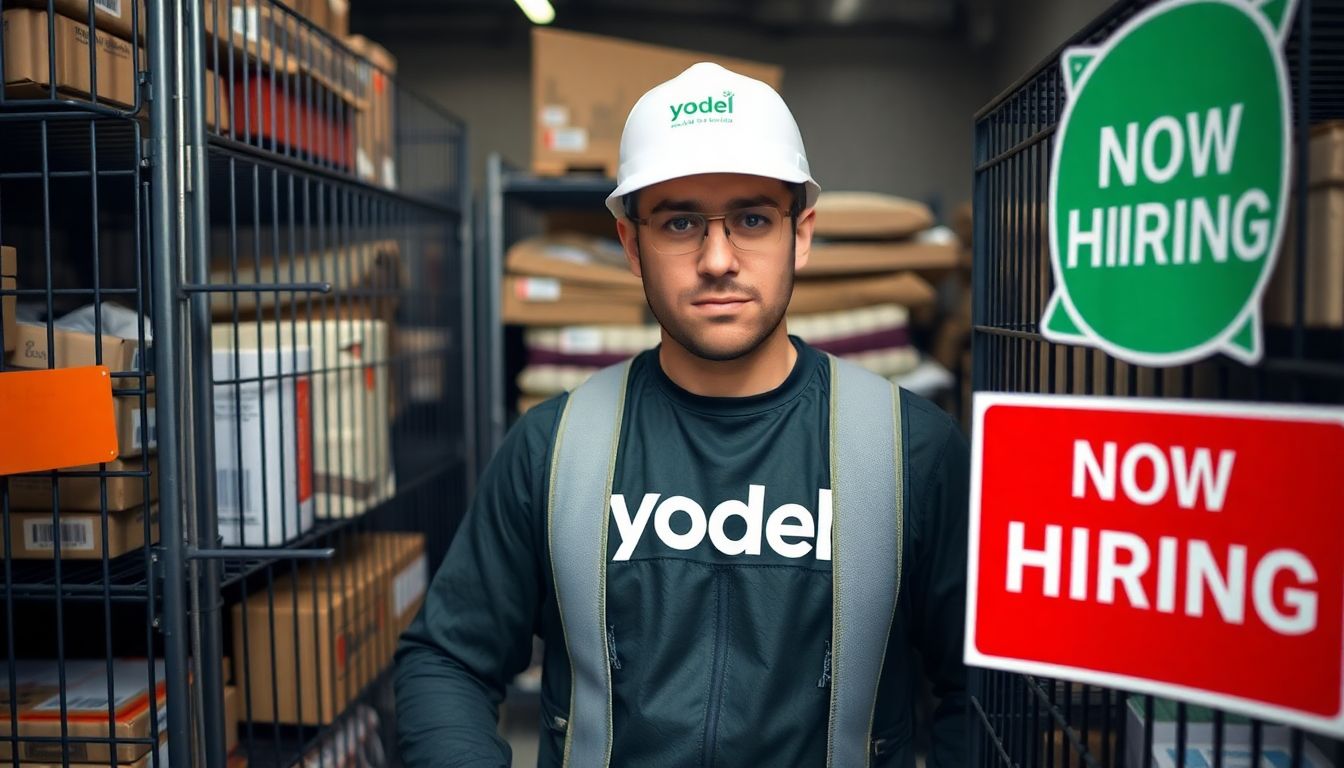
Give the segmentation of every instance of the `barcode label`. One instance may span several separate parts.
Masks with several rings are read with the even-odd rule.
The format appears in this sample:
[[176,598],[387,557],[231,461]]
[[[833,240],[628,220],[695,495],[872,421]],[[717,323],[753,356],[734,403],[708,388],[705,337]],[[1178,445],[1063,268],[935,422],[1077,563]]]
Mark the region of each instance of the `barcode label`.
[[[68,711],[98,711],[107,712],[109,705],[106,695],[69,693],[65,698],[65,706]],[[39,711],[59,711],[61,707],[61,697],[57,694],[34,708]],[[114,708],[119,709],[134,699],[139,693],[138,692],[120,695],[115,702]]]
[[[94,549],[92,520],[75,520],[60,522],[60,536],[62,551],[90,551]],[[25,544],[29,550],[54,550],[55,527],[53,523],[36,520],[27,520],[25,524]]]
[[96,9],[119,18],[122,16],[121,5],[121,0],[94,0]]
[[249,42],[255,42],[259,40],[258,29],[258,8],[240,8],[234,7],[232,11],[232,28],[234,33],[241,35]]
[[558,301],[561,297],[561,286],[559,280],[552,278],[534,278],[524,277],[519,279],[516,285],[519,298],[525,301],[548,302]]
[[396,577],[394,584],[394,595],[395,615],[400,618],[411,605],[424,595],[427,585],[427,558],[422,554]]
[[245,468],[240,470],[236,468],[218,468],[217,473],[217,495],[219,512],[246,515],[252,513],[251,471]]

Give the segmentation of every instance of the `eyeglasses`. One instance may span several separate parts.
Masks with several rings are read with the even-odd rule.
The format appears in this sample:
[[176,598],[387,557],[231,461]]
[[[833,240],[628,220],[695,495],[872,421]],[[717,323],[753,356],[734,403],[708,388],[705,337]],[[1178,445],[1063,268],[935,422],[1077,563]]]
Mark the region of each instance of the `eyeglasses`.
[[652,248],[663,255],[683,255],[699,251],[703,247],[710,221],[722,220],[726,237],[735,248],[748,252],[770,251],[782,242],[783,222],[792,215],[772,206],[754,206],[715,214],[679,211],[661,211],[642,219],[633,219],[634,223],[650,228],[647,241]]

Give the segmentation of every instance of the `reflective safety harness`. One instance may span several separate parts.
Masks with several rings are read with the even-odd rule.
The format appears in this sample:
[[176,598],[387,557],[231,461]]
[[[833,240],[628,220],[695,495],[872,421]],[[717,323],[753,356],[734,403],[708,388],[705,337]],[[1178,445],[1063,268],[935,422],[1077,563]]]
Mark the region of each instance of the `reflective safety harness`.
[[[827,766],[835,767],[868,766],[877,690],[899,591],[902,566],[904,478],[899,389],[887,380],[843,360],[830,357],[830,476],[834,511],[831,530],[833,602]],[[629,371],[629,362],[603,369],[571,393],[561,418],[550,473],[547,525],[551,566],[573,678],[563,766],[606,768],[610,763],[613,738],[611,685],[606,614],[606,574],[609,507]]]

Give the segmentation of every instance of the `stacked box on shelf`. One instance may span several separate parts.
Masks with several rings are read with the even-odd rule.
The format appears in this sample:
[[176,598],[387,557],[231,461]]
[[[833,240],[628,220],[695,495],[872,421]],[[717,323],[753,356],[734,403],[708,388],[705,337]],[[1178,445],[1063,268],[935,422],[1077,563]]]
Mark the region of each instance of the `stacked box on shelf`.
[[355,165],[357,175],[363,180],[378,184],[389,189],[396,189],[397,183],[395,145],[395,95],[393,78],[397,70],[397,61],[384,47],[360,35],[351,35],[345,41],[357,57],[357,84],[363,95],[361,101],[365,106],[357,112],[355,130],[356,142]]
[[[300,570],[296,578],[287,575],[277,581],[273,593],[258,593],[232,609],[234,656],[244,677],[239,684],[252,691],[250,711],[253,720],[322,725],[333,722],[358,693],[391,662],[396,632],[406,627],[425,590],[424,537],[417,534],[361,534],[348,539],[334,564],[313,565]],[[278,692],[278,708],[272,703],[272,689]]]
[[[114,659],[111,664],[113,701],[109,702],[108,663],[104,660],[65,660],[63,666],[55,660],[16,660],[12,662],[17,681],[17,701],[9,700],[9,686],[0,686],[0,760],[12,761],[15,751],[7,737],[18,735],[17,756],[20,761],[61,764],[65,748],[72,763],[97,763],[105,765],[136,763],[151,750],[146,743],[119,743],[114,749],[109,739],[147,739],[166,730],[166,688],[163,662],[154,663],[152,702],[149,663],[142,659]],[[61,736],[64,730],[71,737],[108,740],[71,742],[65,745],[50,739]],[[38,738],[45,741],[23,741],[23,737]],[[109,729],[109,707],[113,710]],[[16,718],[17,732],[11,729]]]
[[354,58],[300,18],[264,0],[205,0],[204,29],[213,49],[207,48],[205,60],[219,72],[231,100],[232,135],[261,147],[292,151],[346,170],[352,166],[354,137],[351,112],[358,107]]
[[[119,458],[100,467],[111,476],[69,476],[73,473],[97,473],[100,465],[86,465],[56,471],[56,485],[59,495],[59,514],[53,518],[53,483],[47,476],[17,476],[9,478],[10,530],[13,557],[23,559],[50,559],[54,552],[54,533],[60,532],[63,559],[101,559],[106,545],[109,558],[144,547],[145,539],[145,512],[149,506],[151,543],[157,540],[157,477],[154,378],[145,374],[145,354],[140,345],[134,312],[106,302],[101,308],[101,339],[96,333],[92,305],[53,321],[49,347],[47,322],[18,321],[13,334],[15,346],[6,357],[6,366],[21,369],[69,368],[102,364],[113,374],[141,374],[112,377],[114,419],[116,426]],[[108,510],[106,538],[102,531],[102,509]],[[139,473],[150,472],[148,483],[144,477],[121,473]]]
[[220,535],[226,546],[281,546],[311,529],[314,521],[314,479],[313,475],[311,349],[268,323],[259,328],[254,324],[216,324],[212,330],[214,383],[216,486]]
[[[1304,323],[1308,328],[1344,328],[1344,120],[1313,126],[1309,148],[1308,200],[1306,205],[1308,220],[1303,283],[1304,287],[1302,310]],[[1285,235],[1273,276],[1266,292],[1264,304],[1265,319],[1268,324],[1291,327],[1295,322],[1296,234],[1295,215],[1291,215],[1285,224]],[[1295,214],[1297,205],[1288,208]]]
[[540,175],[559,175],[572,171],[603,171],[607,177],[615,177],[619,159],[619,143],[624,122],[636,100],[648,89],[677,75],[697,62],[712,61],[779,89],[784,74],[779,67],[768,64],[558,29],[534,27],[532,34],[533,61],[532,80],[533,120],[532,169]]
[[[138,86],[132,43],[110,31],[99,29],[94,33],[96,82],[91,77],[89,46],[91,35],[87,24],[59,13],[53,18],[44,10],[29,8],[7,8],[3,13],[3,46],[5,93],[7,99],[50,99],[53,75],[57,98],[87,100],[96,97],[97,103],[124,108],[134,107]],[[140,53],[143,60],[145,50],[141,46]]]

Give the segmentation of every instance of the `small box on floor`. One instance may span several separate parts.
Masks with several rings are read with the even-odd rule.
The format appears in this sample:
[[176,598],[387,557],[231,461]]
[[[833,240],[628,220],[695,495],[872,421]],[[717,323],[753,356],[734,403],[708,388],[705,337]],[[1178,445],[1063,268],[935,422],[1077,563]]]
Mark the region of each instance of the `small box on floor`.
[[[50,511],[32,512],[10,511],[10,546],[14,559],[52,559],[55,551],[55,533],[57,529]],[[78,512],[62,511],[59,517],[61,560],[101,559],[105,550],[101,512]],[[110,559],[133,551],[142,550],[145,543],[145,507],[141,506],[125,511],[107,513],[106,552]],[[150,508],[149,529],[152,543],[158,542],[158,506],[153,504]]]
[[276,343],[274,327],[262,333],[271,337],[266,345],[258,345],[256,328],[244,329],[236,336],[232,325],[222,324],[214,326],[213,340],[216,482],[219,530],[225,546],[279,546],[310,530],[314,521],[311,385],[311,354],[308,347]]
[[[160,734],[166,727],[167,712],[163,662],[154,663],[155,706],[151,707],[149,665],[145,660],[119,659],[112,661],[113,703],[108,700],[109,683],[107,661],[101,660],[65,660],[63,697],[59,668],[56,660],[19,660],[13,662],[17,683],[18,700],[10,702],[8,685],[0,686],[0,760],[11,761],[14,755],[9,736],[19,735],[18,758],[24,762],[60,763],[65,759],[60,741],[23,741],[24,736],[47,739],[63,735],[88,739],[143,739],[151,735],[156,716]],[[109,743],[78,741],[67,744],[71,763],[132,763],[150,752],[146,744],[118,744],[114,751]],[[12,709],[17,709],[17,735],[11,729]],[[113,710],[113,729],[109,731],[109,705]],[[64,721],[60,714],[63,704],[66,710]]]

